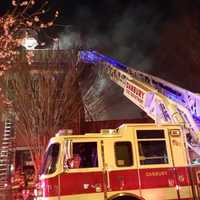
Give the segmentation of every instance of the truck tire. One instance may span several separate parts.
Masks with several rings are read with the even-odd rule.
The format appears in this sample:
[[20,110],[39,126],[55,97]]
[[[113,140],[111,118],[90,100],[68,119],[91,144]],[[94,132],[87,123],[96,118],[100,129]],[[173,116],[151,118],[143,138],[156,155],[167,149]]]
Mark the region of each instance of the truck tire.
[[135,197],[125,196],[120,196],[122,197],[118,197],[112,200],[139,200],[139,199]]

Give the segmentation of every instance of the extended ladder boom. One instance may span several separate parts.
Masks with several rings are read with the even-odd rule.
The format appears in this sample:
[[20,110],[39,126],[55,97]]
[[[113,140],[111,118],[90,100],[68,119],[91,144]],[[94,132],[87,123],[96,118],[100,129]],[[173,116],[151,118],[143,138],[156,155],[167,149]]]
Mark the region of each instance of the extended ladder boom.
[[124,95],[149,115],[156,123],[161,124],[168,123],[177,124],[181,125],[186,135],[189,136],[188,144],[194,151],[200,155],[200,150],[199,146],[200,140],[200,95],[191,92],[173,84],[151,75],[133,69],[128,67],[121,63],[111,58],[93,51],[79,51],[79,59],[83,62],[95,64],[102,65],[109,76],[111,80],[112,80],[124,89]]

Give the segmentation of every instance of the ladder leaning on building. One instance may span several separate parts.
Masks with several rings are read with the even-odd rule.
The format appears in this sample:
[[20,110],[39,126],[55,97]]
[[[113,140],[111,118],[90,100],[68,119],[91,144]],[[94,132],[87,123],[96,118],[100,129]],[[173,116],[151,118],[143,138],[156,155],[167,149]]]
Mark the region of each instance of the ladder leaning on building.
[[[1,144],[0,149],[0,191],[6,191],[10,192],[11,188],[11,174],[12,164],[14,160],[14,144],[15,138],[14,123],[13,116],[10,114],[9,114],[6,119],[4,123],[4,130],[2,136]],[[5,194],[6,193],[2,194],[5,195]]]

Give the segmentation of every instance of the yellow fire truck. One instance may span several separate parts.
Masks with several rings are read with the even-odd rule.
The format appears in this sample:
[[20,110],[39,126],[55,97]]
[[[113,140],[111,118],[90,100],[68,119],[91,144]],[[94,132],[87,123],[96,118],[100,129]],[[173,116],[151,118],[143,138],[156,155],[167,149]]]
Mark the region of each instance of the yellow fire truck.
[[180,127],[175,125],[168,125],[158,126],[154,124],[125,124],[114,130],[104,130],[100,133],[80,135],[66,135],[58,134],[50,140],[44,159],[42,169],[40,194],[44,197],[41,199],[56,200],[90,200],[101,200],[105,199],[114,200],[137,200],[188,199],[186,200],[197,198],[199,193],[199,180],[194,178],[200,176],[200,167],[195,166],[189,167],[186,153],[185,140],[184,136],[181,132]]
[[200,146],[200,96],[156,77],[140,72],[128,67],[110,58],[92,51],[79,51],[80,62],[86,62],[104,67],[106,72],[112,80],[124,89],[124,95],[127,97],[155,120],[155,124],[123,124],[119,128],[112,130],[103,130],[99,133],[80,135],[68,135],[64,133],[58,133],[55,137],[51,139],[45,153],[44,160],[41,171],[40,182],[40,186],[37,192],[38,199],[47,200],[90,200],[151,200],[200,199],[200,168],[199,164]]

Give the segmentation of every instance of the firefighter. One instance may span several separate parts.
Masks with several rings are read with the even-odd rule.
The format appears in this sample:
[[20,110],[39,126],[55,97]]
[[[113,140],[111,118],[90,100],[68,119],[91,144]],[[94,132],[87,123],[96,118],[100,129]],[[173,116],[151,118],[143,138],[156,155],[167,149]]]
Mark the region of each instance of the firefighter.
[[74,154],[73,158],[69,159],[68,160],[68,167],[71,169],[75,168],[79,168],[80,167],[81,159],[80,155],[78,154]]

